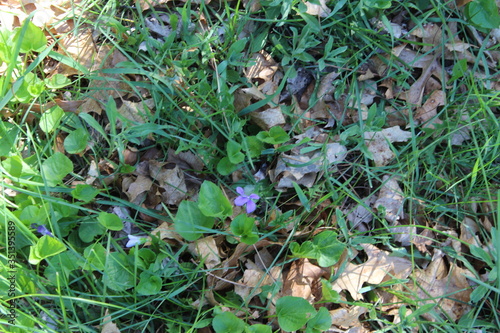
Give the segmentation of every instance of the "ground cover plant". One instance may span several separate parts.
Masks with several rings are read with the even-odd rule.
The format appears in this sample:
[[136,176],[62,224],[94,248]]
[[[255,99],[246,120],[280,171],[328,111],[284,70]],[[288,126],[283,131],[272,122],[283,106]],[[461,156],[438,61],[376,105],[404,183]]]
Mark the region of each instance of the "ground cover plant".
[[496,332],[500,331],[500,189],[499,78],[498,74],[500,18],[495,1],[370,0],[350,1],[116,1],[5,1],[0,4],[0,110],[1,229],[0,234],[0,328],[6,332]]

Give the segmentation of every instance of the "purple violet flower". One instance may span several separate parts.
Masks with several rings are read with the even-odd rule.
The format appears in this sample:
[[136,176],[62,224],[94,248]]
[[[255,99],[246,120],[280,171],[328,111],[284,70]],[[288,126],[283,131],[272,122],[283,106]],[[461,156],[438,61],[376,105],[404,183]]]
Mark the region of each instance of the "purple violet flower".
[[35,223],[34,222],[31,226],[32,228],[36,228],[37,232],[38,232],[43,235],[48,235],[46,236],[54,237],[53,235],[47,228],[44,224],[41,224],[39,225]]
[[252,200],[257,200],[261,198],[256,194],[250,194],[249,196],[245,195],[244,189],[242,187],[238,187],[237,186],[236,191],[239,195],[239,196],[235,198],[234,203],[237,206],[242,206],[246,204],[246,208],[247,214],[249,214],[256,210],[256,203]]

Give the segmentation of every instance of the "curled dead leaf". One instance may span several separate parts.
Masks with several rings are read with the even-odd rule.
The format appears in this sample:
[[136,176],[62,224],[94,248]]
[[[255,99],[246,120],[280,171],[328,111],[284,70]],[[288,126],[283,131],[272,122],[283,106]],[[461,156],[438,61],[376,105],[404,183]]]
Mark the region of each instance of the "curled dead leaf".
[[361,244],[369,259],[364,263],[359,265],[348,263],[344,270],[332,284],[332,289],[338,292],[343,290],[347,290],[355,300],[363,299],[363,295],[359,293],[364,283],[368,283],[376,285],[382,282],[393,278],[400,279],[405,279],[411,273],[412,267],[411,261],[403,258],[391,257],[390,253],[379,249],[373,245],[369,244]]
[[395,155],[391,148],[390,143],[397,142],[404,142],[411,138],[411,132],[401,130],[399,126],[389,127],[378,132],[364,132],[364,139],[368,149],[371,153],[376,166],[383,166],[388,164],[392,159]]

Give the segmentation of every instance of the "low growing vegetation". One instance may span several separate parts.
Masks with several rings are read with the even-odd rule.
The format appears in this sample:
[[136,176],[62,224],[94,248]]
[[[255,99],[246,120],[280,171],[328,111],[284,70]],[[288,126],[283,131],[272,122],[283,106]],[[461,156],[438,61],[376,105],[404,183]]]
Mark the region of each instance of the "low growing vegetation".
[[499,61],[500,15],[495,1],[374,0],[192,1],[39,1],[23,5],[12,0],[0,5],[0,112],[0,217],[0,324],[4,332],[410,332],[500,332],[500,134]]

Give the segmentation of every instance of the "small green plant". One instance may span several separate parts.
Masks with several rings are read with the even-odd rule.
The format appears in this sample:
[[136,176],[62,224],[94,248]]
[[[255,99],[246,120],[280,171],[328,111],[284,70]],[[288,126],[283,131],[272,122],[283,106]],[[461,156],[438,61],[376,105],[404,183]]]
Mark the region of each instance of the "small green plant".
[[[308,301],[300,297],[286,296],[279,299],[276,303],[276,312],[280,328],[286,332],[291,332],[301,330],[305,327],[304,333],[319,333],[328,330],[331,326],[331,318],[330,314],[326,308],[322,307],[317,311]],[[218,314],[213,318],[212,325],[216,333],[246,332],[257,333],[270,333],[272,331],[270,326],[260,324],[248,325],[242,320],[230,312],[223,312]]]
[[328,230],[315,235],[312,241],[306,241],[299,245],[297,242],[292,242],[289,246],[293,256],[299,258],[304,258],[315,259],[321,267],[329,267],[337,263],[345,249],[346,245],[338,241],[338,233]]

